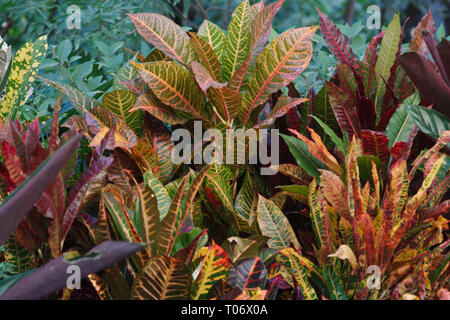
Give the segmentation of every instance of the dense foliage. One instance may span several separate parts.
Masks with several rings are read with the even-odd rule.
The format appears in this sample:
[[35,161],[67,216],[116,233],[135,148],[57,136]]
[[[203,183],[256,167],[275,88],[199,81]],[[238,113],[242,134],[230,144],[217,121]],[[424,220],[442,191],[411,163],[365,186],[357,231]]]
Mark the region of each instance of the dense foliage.
[[[406,20],[396,13],[383,30],[355,46],[347,35],[360,27],[338,27],[319,5],[316,26],[289,28],[279,34],[272,29],[285,0],[268,3],[243,1],[239,3],[228,21],[217,24],[207,19],[192,28],[183,28],[163,14],[137,12],[138,6],[130,5],[128,16],[137,33],[111,37],[117,43],[107,44],[98,39],[78,39],[79,43],[98,46],[100,55],[69,40],[60,41],[52,58],[45,58],[48,48],[46,35],[24,44],[15,54],[4,44],[5,57],[1,72],[0,131],[1,148],[0,177],[0,298],[115,299],[214,299],[246,300],[279,299],[295,300],[398,299],[450,299],[448,216],[450,204],[448,198],[450,129],[448,105],[450,98],[450,43],[437,28],[431,9],[419,22],[408,44],[404,44]],[[172,160],[175,144],[171,133],[182,128],[194,135],[199,120],[203,130],[215,129],[218,134],[234,129],[255,130],[278,129],[280,133],[279,167],[276,175],[260,175],[260,168],[269,169],[270,163],[252,163],[250,154],[233,165],[225,161],[231,150],[248,150],[251,138],[229,146],[206,137],[181,164]],[[35,80],[59,92],[46,125],[39,114],[27,115]],[[79,265],[83,279],[81,289],[66,287],[67,266]],[[208,164],[194,160],[203,147],[215,147],[215,161]],[[65,79],[38,71],[48,67],[52,60],[62,68]],[[132,55],[126,63],[124,53],[118,53],[126,41]],[[269,146],[276,142],[258,134],[258,142]],[[168,2],[168,8],[180,14],[180,7]],[[316,66],[317,56],[325,59],[327,64]]]

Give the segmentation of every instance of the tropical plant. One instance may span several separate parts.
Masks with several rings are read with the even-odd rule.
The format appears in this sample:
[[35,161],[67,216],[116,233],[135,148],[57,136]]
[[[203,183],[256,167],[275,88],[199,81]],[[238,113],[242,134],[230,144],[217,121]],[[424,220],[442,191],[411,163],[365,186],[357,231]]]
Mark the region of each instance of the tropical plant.
[[[390,161],[387,175],[378,156],[365,156],[363,142],[355,136],[344,151],[345,159],[341,165],[333,155],[328,152],[320,138],[314,131],[310,130],[313,141],[293,130],[298,139],[288,136],[284,137],[300,164],[306,161],[296,150],[306,146],[315,162],[322,164],[322,168],[316,166],[317,173],[309,185],[282,188],[302,195],[306,192],[315,242],[307,248],[303,248],[302,252],[309,252],[316,264],[313,270],[310,265],[303,265],[323,280],[316,286],[325,286],[326,291],[320,290],[326,298],[337,299],[375,299],[438,298],[448,279],[448,251],[449,241],[445,240],[444,231],[448,229],[448,220],[441,216],[449,210],[449,200],[442,201],[448,187],[448,156],[438,152],[448,144],[450,131],[445,131],[434,146],[415,160],[409,168],[407,162],[411,149],[413,132],[408,142],[396,142],[390,150]],[[381,286],[375,290],[367,285],[370,277],[367,271],[372,266],[378,266]],[[297,279],[303,296],[307,298],[315,297],[314,291],[307,283],[308,275],[303,280]],[[423,172],[422,184],[418,190],[414,190],[411,183],[419,167]],[[339,147],[347,144],[332,133]],[[291,255],[300,255],[291,250]]]
[[[26,159],[34,161],[21,165],[30,165],[36,168],[31,175],[20,170],[21,160],[15,157],[16,170],[12,176],[6,175],[9,185],[13,184],[15,179],[20,178],[26,179],[3,201],[0,210],[0,245],[4,244],[6,240],[4,256],[6,262],[10,264],[9,274],[0,278],[0,299],[35,299],[44,298],[66,286],[67,282],[67,271],[69,266],[78,266],[82,270],[80,276],[84,277],[109,265],[140,249],[142,245],[122,242],[106,242],[94,248],[83,257],[75,250],[49,262],[37,271],[35,252],[28,249],[29,245],[34,245],[33,238],[40,229],[28,219],[22,221],[38,201],[37,207],[42,207],[39,202],[49,201],[46,192],[55,185],[54,178],[58,176],[60,170],[65,166],[77,147],[82,136],[76,135],[60,148],[46,160],[43,151],[36,151],[33,159],[30,153],[21,155]],[[37,141],[32,138],[34,127],[30,126],[26,132],[26,145],[16,133],[16,127],[12,128],[9,122],[11,135],[3,141],[3,148],[9,148],[9,158],[15,150],[8,144],[9,138],[14,138],[14,142],[21,144],[21,151],[30,151],[29,146]],[[50,237],[56,228],[55,223],[51,221],[49,229]],[[20,225],[28,226],[33,225],[33,229],[25,230]],[[36,159],[36,153],[40,154],[45,159]],[[54,141],[53,147],[57,147],[58,143]],[[19,242],[26,243],[23,248]],[[45,160],[40,166],[39,160]],[[58,220],[53,216],[53,221]],[[63,228],[65,225],[59,222]],[[69,214],[67,219],[71,219]]]

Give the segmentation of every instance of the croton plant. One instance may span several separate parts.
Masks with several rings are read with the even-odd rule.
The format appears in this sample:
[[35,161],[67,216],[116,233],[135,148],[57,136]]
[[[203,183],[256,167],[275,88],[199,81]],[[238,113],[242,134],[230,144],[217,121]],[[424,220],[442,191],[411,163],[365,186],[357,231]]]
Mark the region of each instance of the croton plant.
[[[272,21],[285,0],[266,5],[262,1],[252,5],[246,0],[237,6],[226,31],[206,19],[196,32],[188,32],[163,15],[148,13],[128,14],[138,33],[155,48],[147,57],[136,51],[115,77],[112,90],[98,100],[62,83],[42,79],[65,95],[78,113],[60,125],[58,119],[59,101],[55,107],[51,130],[45,143],[41,142],[38,121],[26,125],[9,119],[0,125],[2,146],[0,228],[3,261],[11,266],[8,274],[0,278],[0,298],[13,298],[178,299],[262,300],[267,299],[449,299],[448,184],[450,129],[447,106],[450,96],[450,48],[447,39],[436,45],[434,21],[430,11],[420,22],[406,52],[402,52],[403,29],[398,13],[384,31],[372,38],[361,60],[353,53],[350,42],[327,16],[319,11],[320,33],[337,61],[335,74],[319,91],[298,92],[294,81],[309,65],[318,26],[293,28],[273,37]],[[194,122],[200,120],[204,129],[278,129],[282,134],[278,175],[260,176],[257,169],[264,164],[224,164],[223,160],[207,164],[189,163],[175,164],[170,157],[175,145],[171,133],[180,127],[194,132]],[[66,266],[78,264],[85,279],[80,290],[66,287]],[[57,268],[51,285],[42,280]],[[79,153],[74,153],[82,139]]]

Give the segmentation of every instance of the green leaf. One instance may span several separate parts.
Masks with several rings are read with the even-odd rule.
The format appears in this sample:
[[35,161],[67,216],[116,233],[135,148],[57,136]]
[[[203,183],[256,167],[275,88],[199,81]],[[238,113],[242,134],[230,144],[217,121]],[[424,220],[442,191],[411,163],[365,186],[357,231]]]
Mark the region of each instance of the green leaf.
[[217,197],[223,205],[228,211],[233,212],[232,194],[231,183],[233,175],[230,169],[224,165],[220,165],[214,162],[209,171],[206,177],[205,182],[205,188],[209,188]]
[[185,188],[186,182],[189,177],[189,174],[184,177],[177,190],[173,198],[167,214],[165,218],[161,222],[157,232],[158,254],[169,255],[174,244],[176,239],[174,235],[176,236],[178,232],[180,225],[179,226],[181,220],[179,217],[181,210],[180,211],[182,200],[186,192],[185,193]]
[[289,222],[281,210],[271,201],[259,195],[258,199],[257,214],[258,225],[261,231],[262,235],[269,237],[268,246],[273,249],[278,250],[289,248],[292,244],[296,250],[301,247]]
[[223,57],[222,61],[223,67],[223,73],[226,80],[230,79],[234,73],[246,59],[249,53],[250,45],[249,36],[250,38],[250,6],[248,0],[244,0],[236,9],[233,14],[225,36]]
[[318,180],[320,179],[320,173],[318,169],[326,169],[326,167],[316,158],[309,152],[308,148],[304,142],[294,137],[282,134],[280,134],[288,146],[290,150],[297,162],[299,166],[303,168],[308,174],[314,177]]
[[443,132],[450,129],[450,120],[440,113],[436,111],[422,106],[416,105],[408,105],[407,107],[409,112],[415,123],[418,127],[420,131],[436,139],[439,139]]
[[408,111],[408,105],[401,105],[394,113],[391,118],[386,128],[386,134],[389,140],[389,148],[392,148],[393,145],[398,142],[407,142],[409,138],[410,134],[414,127],[415,123],[411,115]]
[[60,61],[62,63],[66,63],[71,52],[73,47],[71,41],[67,39],[62,41],[58,44],[56,51],[56,55]]
[[314,118],[321,127],[325,133],[329,136],[331,140],[339,151],[340,151],[342,155],[346,155],[346,150],[345,150],[343,141],[337,135],[334,130],[330,128],[327,124],[317,117],[313,115],[309,115],[313,118]]
[[398,13],[388,26],[383,37],[377,61],[375,66],[375,70],[377,74],[378,83],[378,87],[376,93],[376,98],[384,95],[386,90],[386,86],[383,80],[388,81],[390,75],[390,71],[395,61],[397,53],[399,49],[399,45],[401,34],[400,16]]
[[224,250],[218,245],[213,241],[212,245],[208,248],[204,258],[202,259],[200,273],[194,283],[193,288],[192,299],[197,300],[202,299],[206,299],[209,292],[215,283],[221,279],[226,279],[230,266],[230,262],[228,257]]
[[174,110],[169,106],[164,104],[150,89],[148,92],[139,96],[133,108],[129,109],[132,113],[136,110],[143,110],[149,113],[153,116],[162,121],[173,125],[182,124],[188,121],[192,117],[186,113],[178,112]]
[[[318,300],[317,295],[310,283],[308,279],[310,272],[304,264],[303,257],[298,254],[294,249],[290,248],[282,249],[277,257],[277,260],[286,267],[289,268],[289,276],[294,276],[296,280],[302,295],[308,300]],[[292,278],[287,278],[283,275],[288,282],[292,282]]]
[[348,300],[348,299],[345,292],[344,287],[336,272],[334,271],[332,266],[328,265],[326,265],[323,270],[323,276],[325,279],[329,293],[330,293],[330,299],[333,300]]

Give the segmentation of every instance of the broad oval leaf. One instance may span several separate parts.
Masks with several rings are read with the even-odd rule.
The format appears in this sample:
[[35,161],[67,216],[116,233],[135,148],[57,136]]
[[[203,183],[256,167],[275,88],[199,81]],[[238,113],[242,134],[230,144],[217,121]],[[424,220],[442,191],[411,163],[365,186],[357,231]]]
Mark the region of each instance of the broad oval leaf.
[[139,34],[148,42],[152,44],[161,51],[171,58],[180,62],[189,66],[194,55],[192,48],[189,42],[189,37],[183,29],[168,18],[159,14],[147,13],[140,13],[136,14],[128,14],[134,24]]
[[127,90],[116,90],[105,94],[102,101],[102,107],[107,109],[117,115],[135,132],[139,132],[142,127],[142,115],[140,111],[131,111],[137,99],[136,95],[132,92]]
[[257,218],[259,227],[261,231],[262,235],[270,237],[268,244],[269,247],[276,250],[280,250],[285,248],[289,248],[292,244],[296,250],[301,247],[289,222],[280,209],[271,201],[259,195],[257,211]]
[[231,268],[229,274],[228,278],[228,282],[233,286],[238,287],[242,289],[251,289],[264,288],[266,282],[267,276],[267,272],[264,264],[260,258],[253,258],[244,261]]

